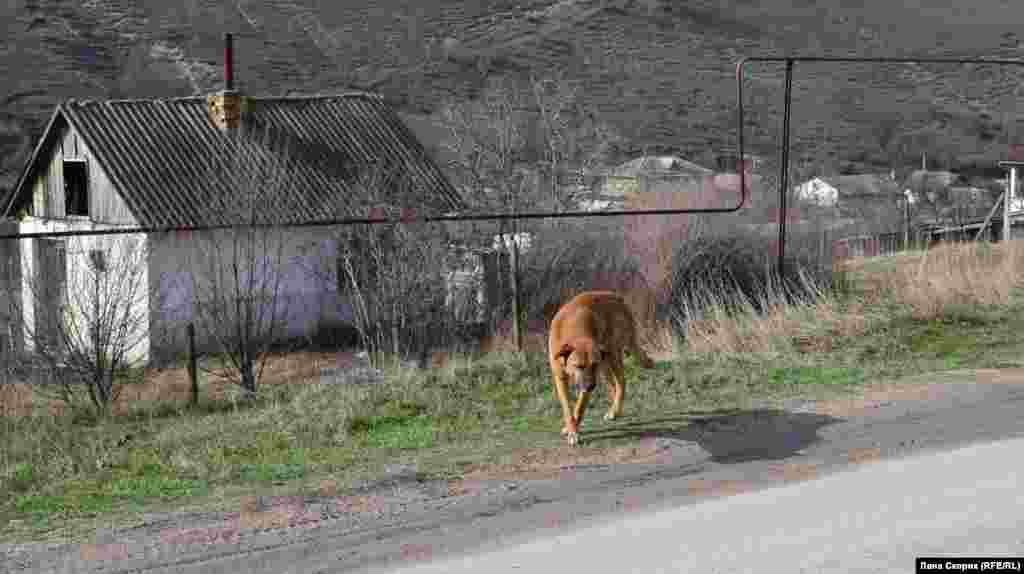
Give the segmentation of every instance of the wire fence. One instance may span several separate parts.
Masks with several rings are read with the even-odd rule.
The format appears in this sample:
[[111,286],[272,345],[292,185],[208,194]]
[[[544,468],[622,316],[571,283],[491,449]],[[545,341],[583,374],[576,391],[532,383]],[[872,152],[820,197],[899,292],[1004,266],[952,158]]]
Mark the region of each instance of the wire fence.
[[[511,333],[513,349],[540,344],[548,322],[560,304],[577,291],[610,288],[627,293],[640,322],[656,332],[658,323],[670,322],[698,280],[746,281],[751,288],[772,282],[782,269],[801,269],[826,280],[837,259],[894,253],[921,245],[923,236],[884,232],[903,224],[902,195],[876,194],[842,214],[796,201],[788,183],[793,62],[814,61],[895,63],[913,60],[754,58],[749,61],[786,63],[784,134],[778,179],[745,160],[742,61],[737,67],[739,150],[732,169],[716,171],[680,162],[661,170],[638,164],[632,172],[584,168],[554,169],[538,163],[486,174],[497,190],[478,182],[457,182],[474,199],[462,208],[427,206],[415,199],[417,181],[396,184],[389,173],[372,173],[352,189],[332,194],[348,203],[322,206],[323,218],[283,217],[310,190],[301,188],[295,173],[333,174],[330,158],[284,156],[256,165],[274,142],[242,142],[228,169],[215,163],[193,167],[204,177],[225,179],[240,194],[235,204],[221,206],[224,197],[209,197],[217,218],[185,225],[103,224],[105,214],[81,212],[115,204],[110,187],[79,174],[101,196],[85,203],[68,185],[39,184],[17,209],[18,218],[0,223],[0,346],[10,378],[36,368],[55,380],[87,380],[143,365],[164,365],[198,353],[223,358],[222,371],[250,388],[260,374],[254,358],[277,352],[344,345],[360,348],[377,364],[387,356],[427,363],[432,350],[502,345]],[[932,60],[936,63],[1019,64],[992,60]],[[507,150],[493,162],[504,170],[518,151]],[[77,164],[58,173],[79,173]],[[160,197],[168,209],[177,199]]]

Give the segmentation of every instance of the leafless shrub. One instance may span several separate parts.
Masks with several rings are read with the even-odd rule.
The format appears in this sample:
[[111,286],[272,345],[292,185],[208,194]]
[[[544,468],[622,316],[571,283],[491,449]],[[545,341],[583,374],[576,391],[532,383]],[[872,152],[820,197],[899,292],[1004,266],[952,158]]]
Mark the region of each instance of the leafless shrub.
[[[76,408],[88,405],[98,414],[106,414],[119,396],[124,384],[140,380],[150,342],[147,264],[149,253],[145,236],[140,235],[75,237],[69,240],[35,239],[33,266],[28,277],[20,283],[26,288],[21,292],[17,281],[8,282],[7,305],[0,320],[22,332],[25,351],[9,358],[10,377],[33,383],[33,391]],[[33,243],[24,240],[20,243],[27,248]]]
[[[455,181],[474,211],[517,213],[523,211],[577,209],[574,196],[579,187],[564,184],[565,175],[571,172],[580,174],[603,165],[611,156],[619,139],[613,130],[598,120],[595,111],[582,106],[578,97],[579,87],[562,76],[551,74],[493,78],[475,102],[450,102],[441,109],[440,122],[447,132],[444,154]],[[608,235],[605,225],[581,225],[513,220],[496,225],[470,225],[459,229],[464,244],[495,253],[500,264],[499,278],[502,286],[510,286],[508,267],[518,260],[520,319],[528,317],[538,320],[540,313],[549,314],[547,308],[562,299],[565,291],[593,283],[595,275],[621,273],[622,248],[614,245],[615,231]],[[497,316],[506,317],[513,313],[514,290],[500,287],[501,302],[489,302]]]
[[[194,235],[194,244],[187,251],[187,271],[190,281],[193,317],[200,335],[212,350],[212,361],[204,364],[203,369],[214,376],[240,385],[244,398],[253,397],[273,347],[284,335],[289,305],[282,288],[293,246],[282,228],[240,227],[223,230],[204,231]],[[231,141],[235,152],[230,165],[222,173],[229,178],[233,196],[221,199],[222,205],[212,207],[223,221],[236,224],[263,223],[277,216],[278,202],[287,200],[299,183],[290,170],[291,154],[286,148],[275,154],[262,154],[262,147],[270,142],[271,136],[241,127]]]
[[521,295],[527,317],[549,321],[560,305],[579,292],[595,289],[630,290],[649,287],[640,272],[637,260],[624,247],[624,231],[618,222],[590,220],[586,222],[565,222],[553,224],[537,229],[531,241],[531,246],[522,259],[522,278]]
[[[338,233],[338,280],[353,309],[355,327],[373,365],[381,367],[389,353],[396,359],[404,355],[425,353],[431,338],[450,331],[451,321],[446,308],[446,273],[455,254],[451,249],[446,226],[427,224],[406,223],[393,225],[357,225],[342,227]],[[350,214],[371,212],[383,215],[400,215],[410,191],[409,182],[379,165],[366,170],[355,187],[363,205],[371,207],[349,206]]]

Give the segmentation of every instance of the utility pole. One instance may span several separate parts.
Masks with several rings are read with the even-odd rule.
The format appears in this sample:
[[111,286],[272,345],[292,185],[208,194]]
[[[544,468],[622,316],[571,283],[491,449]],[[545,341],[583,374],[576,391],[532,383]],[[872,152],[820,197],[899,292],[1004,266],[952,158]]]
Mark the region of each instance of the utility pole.
[[910,250],[910,197],[909,190],[904,191],[904,250]]
[[514,345],[517,353],[522,353],[522,335],[523,329],[521,313],[519,270],[519,261],[518,228],[517,221],[513,219],[512,228],[512,238],[510,246],[511,256],[511,285],[513,293],[512,308],[513,317],[512,322]]
[[1002,241],[1009,241],[1011,237],[1010,204],[1017,195],[1018,177],[1018,168],[1024,165],[1024,161],[999,161],[1000,167],[1009,168],[1009,188],[1006,193],[1003,204],[1003,218]]

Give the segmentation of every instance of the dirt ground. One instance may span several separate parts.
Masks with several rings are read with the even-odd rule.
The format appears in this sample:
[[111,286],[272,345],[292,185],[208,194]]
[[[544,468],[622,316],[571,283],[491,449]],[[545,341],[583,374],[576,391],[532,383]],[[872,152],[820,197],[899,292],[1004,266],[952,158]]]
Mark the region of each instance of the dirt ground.
[[[355,356],[354,351],[342,352],[295,352],[268,362],[262,381],[264,385],[303,384],[319,380],[323,369],[334,368],[343,370],[366,363]],[[184,366],[150,371],[145,377],[145,383],[137,385],[125,385],[113,408],[114,414],[124,414],[134,405],[142,403],[172,403],[186,405],[190,398],[190,384],[187,370]],[[59,416],[67,407],[60,401],[35,396],[27,383],[0,384],[0,416],[15,417],[44,412]],[[200,385],[201,400],[222,400],[234,384],[216,379],[203,380],[207,377],[201,374]]]
[[[935,373],[914,377],[895,383],[877,384],[864,387],[855,396],[816,402],[814,406],[814,412],[842,418],[864,415],[881,406],[901,402],[930,401],[939,399],[949,394],[951,390],[947,383],[951,382],[964,383],[965,373],[960,371],[951,371],[943,373]],[[1024,369],[975,369],[965,376],[969,379],[973,378],[976,384],[1001,384],[1020,385],[1024,384]]]

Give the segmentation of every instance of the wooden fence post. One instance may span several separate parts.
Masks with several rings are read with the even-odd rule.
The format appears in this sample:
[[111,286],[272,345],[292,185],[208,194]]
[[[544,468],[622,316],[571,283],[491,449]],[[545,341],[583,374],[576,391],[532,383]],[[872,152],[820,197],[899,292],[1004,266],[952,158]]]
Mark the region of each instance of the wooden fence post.
[[513,298],[512,303],[512,322],[514,345],[517,353],[522,353],[522,335],[523,327],[521,319],[519,270],[519,259],[518,238],[516,234],[517,226],[513,228],[513,237],[511,247],[511,285]]
[[828,230],[823,228],[821,235],[819,246],[819,255],[818,260],[820,269],[826,269],[831,261],[831,255],[828,251],[827,247],[828,243]]
[[194,407],[198,405],[198,385],[197,362],[195,343],[195,331],[194,324],[190,323],[187,326],[188,348],[188,372],[190,381],[191,397],[191,405]]

